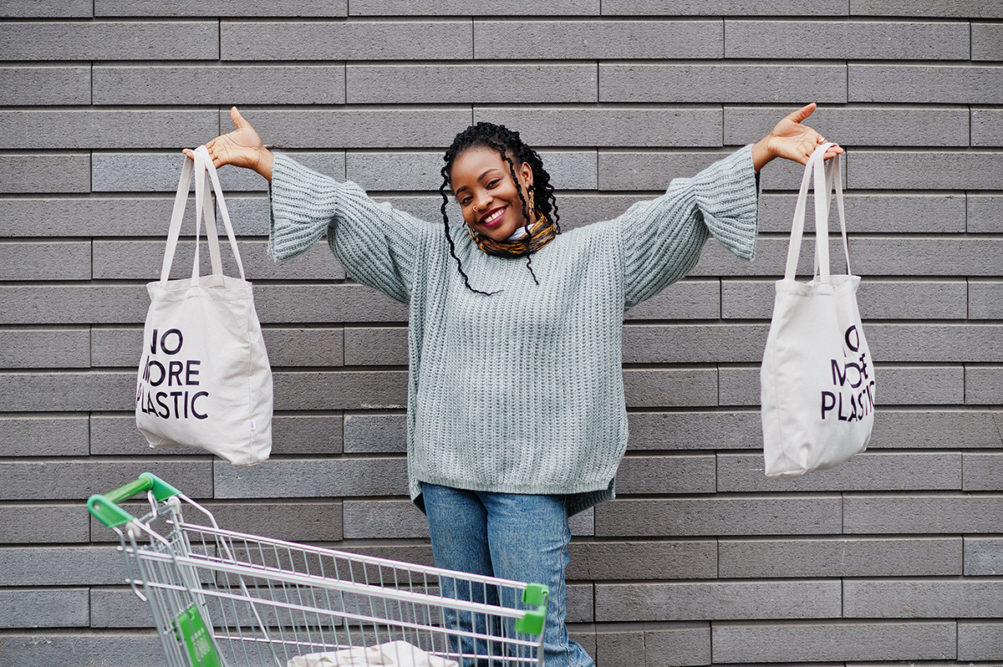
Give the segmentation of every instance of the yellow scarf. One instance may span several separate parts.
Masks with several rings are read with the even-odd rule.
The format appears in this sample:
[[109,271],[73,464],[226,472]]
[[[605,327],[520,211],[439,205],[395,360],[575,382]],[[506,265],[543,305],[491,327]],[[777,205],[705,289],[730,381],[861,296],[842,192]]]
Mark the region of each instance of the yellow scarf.
[[468,224],[467,229],[470,236],[482,251],[490,255],[509,257],[520,257],[537,251],[554,239],[556,235],[556,226],[545,216],[536,210],[537,218],[530,227],[529,234],[514,240],[496,241],[485,235],[477,234]]

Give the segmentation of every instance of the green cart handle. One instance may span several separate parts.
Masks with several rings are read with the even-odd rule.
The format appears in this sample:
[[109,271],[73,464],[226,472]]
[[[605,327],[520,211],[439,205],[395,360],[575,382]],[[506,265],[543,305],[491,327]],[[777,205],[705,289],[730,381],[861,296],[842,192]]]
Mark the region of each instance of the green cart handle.
[[537,608],[526,611],[523,616],[515,621],[514,629],[518,633],[538,636],[543,633],[549,596],[549,587],[543,584],[531,583],[522,591],[522,602]]
[[105,494],[94,494],[88,499],[87,504],[89,512],[107,527],[113,528],[130,522],[134,517],[117,505],[121,502],[146,491],[152,491],[157,502],[161,502],[169,498],[182,493],[171,485],[149,472],[144,472],[135,480]]

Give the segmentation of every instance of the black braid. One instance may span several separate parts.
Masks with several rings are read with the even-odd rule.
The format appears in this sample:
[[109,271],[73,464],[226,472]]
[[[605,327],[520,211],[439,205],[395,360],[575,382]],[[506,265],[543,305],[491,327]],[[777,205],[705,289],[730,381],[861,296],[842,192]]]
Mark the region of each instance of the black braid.
[[[507,153],[512,153],[520,163],[529,162],[533,172],[533,184],[529,187],[536,195],[534,203],[536,208],[555,228],[557,233],[561,233],[557,204],[549,174],[543,167],[542,160],[535,150],[523,143],[517,131],[510,130],[504,126],[485,122],[479,122],[458,133],[444,156],[445,164],[441,171],[443,182],[439,189],[443,202],[440,208],[451,253],[456,261],[467,288],[474,292],[491,295],[498,292],[482,292],[471,287],[460,260],[455,253],[455,245],[449,232],[449,224],[446,211],[450,174],[455,158],[470,147],[485,146],[495,149],[508,164],[521,201],[525,224],[524,229],[529,235],[531,218],[528,211],[528,202],[516,175],[515,164]],[[535,282],[539,283],[533,270],[531,253],[527,241],[527,267]]]
[[468,276],[462,269],[462,263],[455,251],[455,244],[450,233],[448,219],[446,211],[448,200],[446,191],[447,189],[449,165],[443,167],[441,171],[444,181],[439,190],[443,200],[440,209],[443,219],[445,230],[445,234],[450,247],[450,254],[457,261],[459,271],[464,280],[466,287],[473,292],[483,294],[489,296],[498,292],[485,292],[471,287]]

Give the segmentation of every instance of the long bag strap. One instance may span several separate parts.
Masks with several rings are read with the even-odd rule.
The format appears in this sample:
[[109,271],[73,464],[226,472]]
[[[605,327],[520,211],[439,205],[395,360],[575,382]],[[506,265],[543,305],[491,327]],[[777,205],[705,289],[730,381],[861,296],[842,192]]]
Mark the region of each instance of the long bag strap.
[[241,279],[245,279],[244,270],[220,184],[214,167],[204,144],[195,150],[195,160],[186,159],[183,165],[174,203],[167,239],[160,280],[161,284],[166,284],[177,248],[191,179],[194,171],[196,196],[196,243],[192,274],[193,282],[199,277],[200,231],[204,218],[206,226],[207,239],[209,243],[213,274],[222,276],[222,270],[216,225],[209,185],[211,181],[219,203],[231,249],[234,255]]
[[[160,279],[161,285],[166,285],[178,243],[191,180],[194,171],[196,190],[196,206],[195,249],[192,274],[193,284],[199,276],[200,240],[200,231],[202,220],[207,211],[210,216],[213,209],[208,193],[203,194],[200,182],[204,169],[199,158],[193,161],[186,158],[183,165],[172,213]],[[214,272],[218,275],[222,273],[218,240],[209,236],[210,255]],[[212,232],[215,230],[213,221]]]
[[[824,248],[824,256],[828,258],[828,216],[831,206],[831,198],[834,192],[836,199],[847,275],[852,275],[852,270],[850,264],[844,206],[840,164],[838,154],[827,163],[825,170],[824,189],[825,200],[824,205],[824,216],[827,222],[825,226],[825,243],[820,245]],[[816,220],[818,215],[820,173],[822,169],[821,165],[816,165],[815,174],[815,194]],[[818,251],[819,237],[815,236],[817,246],[814,261],[814,275],[820,275],[820,255]],[[828,260],[825,264],[828,277]]]
[[[238,270],[241,279],[246,280],[245,273],[229,214],[216,169],[206,147],[202,145],[195,150],[196,156],[201,156],[202,160],[203,174],[206,178],[204,182],[206,186],[211,181],[229,242]],[[216,235],[215,219],[210,207],[207,211],[206,223],[211,230],[212,237]],[[210,198],[207,193],[207,200]]]
[[835,189],[845,256],[848,274],[850,271],[849,258],[842,191],[841,174],[838,154],[831,159],[827,170],[824,166],[824,153],[834,144],[826,143],[816,149],[807,162],[800,187],[793,220],[784,278],[791,281],[795,279],[804,227],[808,192],[814,176],[815,229],[816,233],[815,244],[814,273],[819,276],[822,282],[830,283],[828,241],[828,210],[831,202],[830,193]]
[[219,243],[215,220],[214,207],[210,193],[209,180],[205,167],[205,156],[196,150],[195,165],[196,216],[195,255],[193,265],[192,280],[193,284],[198,280],[199,274],[200,249],[199,244],[201,226],[204,221],[212,269],[212,275],[222,277],[222,266],[220,255]]

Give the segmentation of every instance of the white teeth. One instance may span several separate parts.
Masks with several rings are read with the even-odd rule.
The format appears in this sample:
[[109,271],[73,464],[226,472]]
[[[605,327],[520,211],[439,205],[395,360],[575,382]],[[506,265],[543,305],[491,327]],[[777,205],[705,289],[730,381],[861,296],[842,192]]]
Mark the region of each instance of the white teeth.
[[494,221],[504,213],[504,209],[501,209],[487,218],[483,219],[481,224],[486,224]]

